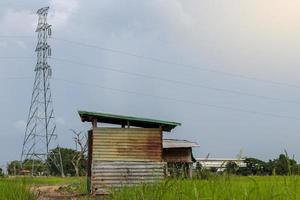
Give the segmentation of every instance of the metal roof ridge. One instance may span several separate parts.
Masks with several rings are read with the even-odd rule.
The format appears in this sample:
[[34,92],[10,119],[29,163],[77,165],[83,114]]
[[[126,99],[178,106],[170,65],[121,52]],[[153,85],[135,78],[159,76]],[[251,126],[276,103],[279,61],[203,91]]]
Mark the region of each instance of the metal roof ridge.
[[181,123],[170,121],[161,120],[155,119],[150,118],[136,117],[125,115],[114,114],[99,112],[93,112],[81,110],[78,110],[78,112],[81,116],[83,114],[92,115],[106,117],[118,118],[120,119],[125,118],[129,120],[144,121],[155,123],[162,124],[172,125],[177,126],[181,126]]

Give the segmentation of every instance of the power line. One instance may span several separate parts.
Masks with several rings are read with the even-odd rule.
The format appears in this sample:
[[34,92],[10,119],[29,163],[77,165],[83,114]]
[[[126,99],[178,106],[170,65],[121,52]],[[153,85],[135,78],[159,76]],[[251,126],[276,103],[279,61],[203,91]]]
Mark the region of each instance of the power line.
[[7,60],[14,59],[12,60],[18,59],[22,59],[26,60],[33,59],[32,57],[18,57],[11,56],[7,57],[0,57],[0,59]]
[[184,69],[188,68],[189,69],[195,70],[206,71],[211,73],[215,73],[223,75],[228,76],[244,79],[260,82],[269,83],[269,84],[286,86],[287,87],[300,88],[300,86],[283,82],[264,79],[257,78],[255,77],[238,74],[230,72],[227,72],[219,70],[206,68],[202,67],[198,67],[194,65],[190,65],[174,62],[153,57],[140,55],[135,53],[133,53],[126,51],[115,49],[104,47],[103,47],[96,45],[79,42],[61,38],[52,37],[52,39],[69,43],[73,44],[92,48],[97,49],[103,51],[107,51],[113,53],[121,54],[125,55],[142,59],[149,60],[155,62],[163,63],[169,65],[178,66]]
[[31,79],[32,81],[32,77],[0,77],[0,79],[11,80],[20,80]]
[[[150,97],[152,98],[164,100],[190,104],[195,105],[197,105],[219,109],[245,113],[264,116],[267,116],[275,118],[281,118],[295,120],[300,120],[300,118],[294,117],[293,116],[281,115],[273,113],[269,113],[244,109],[237,108],[211,104],[203,103],[184,99],[180,99],[162,96],[158,95],[154,95],[145,93],[143,93],[132,91],[116,88],[108,87],[96,84],[83,82],[74,81],[60,78],[54,78],[52,77],[53,80],[56,80],[62,82],[68,83],[74,85],[86,86],[90,86],[99,88],[112,91],[141,96]],[[0,77],[0,79],[4,78],[23,79],[29,79],[32,77]]]
[[181,81],[170,79],[160,77],[144,74],[133,72],[126,71],[119,69],[113,68],[106,66],[100,66],[83,63],[70,60],[66,59],[56,58],[51,58],[57,61],[64,62],[65,62],[78,65],[79,66],[85,66],[93,69],[100,70],[105,70],[120,73],[138,77],[141,77],[149,79],[162,81],[181,85],[195,87],[211,90],[218,92],[228,93],[236,95],[246,96],[253,97],[261,99],[268,100],[298,104],[299,106],[300,102],[296,101],[278,98],[261,95],[258,95],[241,91],[227,89],[208,86],[207,85],[190,83],[190,82]]
[[[200,67],[193,65],[189,65],[181,63],[165,60],[158,58],[147,56],[137,54],[126,51],[115,49],[104,47],[103,47],[96,45],[90,44],[74,41],[67,39],[52,37],[51,39],[77,45],[83,46],[113,53],[121,54],[146,60],[149,60],[154,62],[163,63],[169,65],[177,66],[182,68],[185,69],[187,68],[193,70],[206,71],[212,73],[220,74],[226,76],[249,80],[253,81],[266,83],[276,85],[280,85],[282,86],[295,88],[299,89],[300,87],[299,85],[291,84],[285,82],[275,81],[267,79],[263,79],[251,76],[244,75],[231,72],[227,72],[215,69]],[[0,36],[0,38],[26,38],[31,37],[33,36]]]
[[0,35],[0,38],[34,38],[34,36],[30,36],[28,35],[29,36],[22,35],[24,36],[16,35]]
[[[290,103],[295,104],[300,104],[300,102],[291,100],[272,97],[261,95],[235,90],[221,88],[209,86],[201,84],[197,84],[189,82],[181,81],[170,79],[155,76],[139,73],[127,71],[115,68],[110,68],[112,67],[111,65],[101,66],[89,64],[84,63],[66,59],[56,58],[52,57],[51,59],[52,59],[59,62],[65,62],[78,65],[79,67],[84,66],[94,69],[99,70],[105,70],[128,75],[132,76],[141,77],[149,79],[162,81],[165,82],[177,84],[187,86],[201,88],[214,91],[219,92],[227,93],[236,95],[247,96],[256,98],[261,99],[274,101]],[[0,57],[0,59],[31,59],[31,57]]]
[[184,99],[180,99],[162,96],[158,95],[154,95],[150,94],[137,92],[133,91],[125,90],[117,88],[108,87],[91,83],[82,82],[66,80],[67,79],[56,78],[52,78],[55,80],[64,82],[75,85],[86,86],[90,86],[99,88],[107,90],[119,92],[124,93],[131,94],[139,96],[144,96],[153,98],[158,99],[171,101],[190,104],[197,105],[219,109],[245,113],[256,115],[267,116],[275,118],[280,118],[300,121],[300,118],[295,117],[291,116],[281,115],[273,113],[269,113],[249,110],[237,108],[224,106],[211,104],[204,103],[186,100]]

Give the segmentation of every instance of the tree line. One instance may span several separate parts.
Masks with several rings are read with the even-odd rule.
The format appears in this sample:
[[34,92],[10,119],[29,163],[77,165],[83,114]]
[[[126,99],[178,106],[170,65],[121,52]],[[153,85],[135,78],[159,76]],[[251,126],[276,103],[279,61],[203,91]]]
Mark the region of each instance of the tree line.
[[[74,131],[76,130],[71,130],[74,136],[73,140],[76,146],[76,149],[66,148],[62,148],[58,147],[53,149],[48,152],[50,152],[46,160],[44,161],[32,159],[27,159],[23,161],[14,160],[7,164],[7,169],[8,175],[25,175],[29,174],[34,175],[53,175],[55,176],[60,175],[65,176],[63,175],[74,176],[81,176],[86,175],[87,159],[87,154],[86,156],[87,148],[87,135],[82,132]],[[0,168],[0,176],[2,171]],[[63,162],[57,162],[61,160]]]
[[289,158],[288,154],[280,154],[278,157],[272,160],[265,161],[255,158],[251,158],[253,157],[242,159],[246,166],[240,167],[235,161],[230,161],[224,164],[225,169],[220,171],[216,168],[212,168],[206,169],[199,163],[196,164],[196,172],[197,176],[201,177],[205,177],[209,174],[206,173],[225,173],[234,175],[249,176],[259,176],[282,175],[300,175],[300,166],[294,158]]
[[61,175],[60,169],[57,167],[57,163],[53,162],[53,156],[57,156],[59,151],[61,155],[64,174],[68,176],[81,176],[86,175],[87,160],[87,156],[83,155],[80,159],[77,159],[79,154],[82,152],[73,149],[67,148],[56,148],[52,150],[51,149],[51,153],[46,161],[37,160],[33,160],[27,159],[22,162],[17,160],[11,161],[7,166],[7,171],[8,175],[22,175],[26,174],[41,175],[52,175],[57,176]]

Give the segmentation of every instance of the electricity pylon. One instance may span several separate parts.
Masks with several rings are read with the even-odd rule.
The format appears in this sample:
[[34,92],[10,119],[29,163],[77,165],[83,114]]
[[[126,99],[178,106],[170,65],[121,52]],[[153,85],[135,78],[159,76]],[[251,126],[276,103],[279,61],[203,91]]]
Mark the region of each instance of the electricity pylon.
[[[38,24],[36,30],[38,34],[38,42],[35,51],[37,54],[37,62],[34,70],[35,74],[33,89],[31,96],[31,102],[26,127],[21,157],[21,162],[28,159],[32,164],[32,174],[34,174],[36,169],[35,162],[38,161],[43,161],[50,160],[58,169],[63,176],[62,157],[61,159],[60,149],[58,145],[56,130],[56,125],[54,117],[54,113],[53,104],[50,87],[50,79],[53,71],[47,61],[49,55],[51,57],[51,48],[47,41],[51,34],[51,26],[47,22],[47,18],[49,7],[45,7],[37,10],[38,20]],[[58,152],[52,152],[50,151],[58,146]]]

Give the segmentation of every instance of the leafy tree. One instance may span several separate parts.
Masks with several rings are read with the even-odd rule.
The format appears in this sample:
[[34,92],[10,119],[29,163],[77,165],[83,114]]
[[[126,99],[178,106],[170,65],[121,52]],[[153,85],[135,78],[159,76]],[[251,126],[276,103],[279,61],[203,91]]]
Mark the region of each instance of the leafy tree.
[[273,160],[274,161],[269,161],[269,163],[275,171],[276,175],[290,175],[296,173],[297,173],[298,169],[297,163],[294,159],[290,159],[287,154],[280,154],[278,158]]
[[9,175],[20,175],[22,174],[22,170],[26,170],[31,172],[33,165],[35,170],[33,173],[35,175],[44,175],[45,171],[47,171],[47,167],[45,163],[39,160],[32,160],[28,159],[23,161],[22,165],[21,166],[21,162],[16,160],[14,161],[12,161],[8,164],[7,169]]
[[216,167],[210,167],[209,170],[210,172],[214,173],[218,172],[218,168]]
[[0,177],[4,177],[4,173],[2,168],[0,168]]
[[[61,175],[61,173],[57,166],[61,164],[53,161],[58,161],[60,160],[58,156],[59,156],[59,150],[61,155],[63,168],[65,174],[68,175],[74,176],[76,173],[76,172],[72,163],[74,156],[78,155],[78,151],[68,148],[56,148],[52,150],[51,151],[49,158],[48,157],[47,162],[49,166],[49,170],[51,175]],[[80,161],[79,168],[79,174],[81,175],[85,175],[86,168],[87,164],[87,159],[85,155]]]
[[273,160],[270,160],[267,162],[254,158],[247,158],[245,159],[246,167],[245,169],[241,169],[239,170],[239,174],[246,175],[284,175],[295,174],[299,174],[300,170],[299,165],[297,165],[297,163],[294,159],[290,159],[287,154],[280,154],[278,158]]
[[239,168],[239,166],[235,163],[237,162],[232,161],[230,161],[226,163],[225,167],[225,171],[229,174],[236,174]]
[[237,174],[240,175],[246,176],[251,175],[271,175],[272,171],[272,167],[270,167],[269,163],[255,158],[246,158],[244,161],[244,162],[246,165],[245,167],[241,167],[237,170]]
[[46,163],[40,160],[27,159],[23,161],[22,170],[27,170],[31,171],[34,167],[34,172],[30,172],[33,174],[36,175],[44,175],[46,171],[47,173],[47,168]]
[[9,175],[20,175],[21,167],[21,162],[16,160],[13,160],[15,161],[10,161],[12,162],[8,163],[7,167],[7,171]]
[[203,168],[200,162],[198,162],[197,161],[195,170],[196,174],[196,177],[199,178],[201,177],[201,172]]

